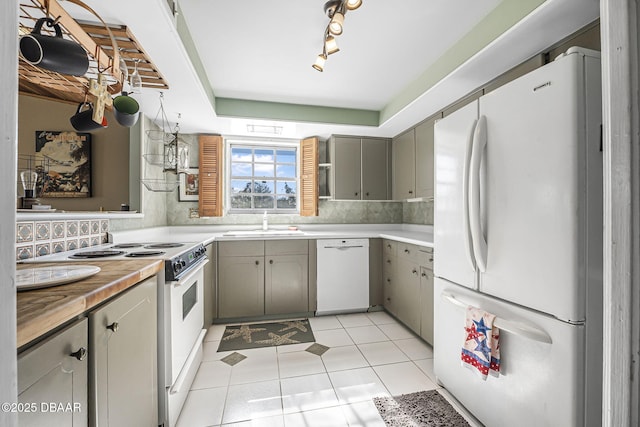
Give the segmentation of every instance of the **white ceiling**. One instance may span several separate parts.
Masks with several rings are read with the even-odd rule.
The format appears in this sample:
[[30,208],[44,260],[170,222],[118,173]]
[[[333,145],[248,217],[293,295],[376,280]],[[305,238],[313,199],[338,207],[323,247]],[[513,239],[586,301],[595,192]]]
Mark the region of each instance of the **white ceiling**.
[[[464,61],[432,84],[426,85],[430,72],[443,66],[443,59],[454,45],[502,3],[536,2],[532,0],[402,0],[391,2],[365,0],[360,8],[346,14],[343,36],[336,38],[341,51],[329,57],[323,74],[310,67],[322,48],[323,36],[328,20],[323,10],[324,1],[298,0],[178,0],[183,15],[176,20],[170,13],[166,0],[111,0],[107,2],[86,0],[107,22],[128,26],[168,81],[170,89],[164,92],[164,106],[172,126],[179,121],[181,132],[247,135],[246,123],[278,125],[284,128],[282,136],[298,138],[311,135],[350,134],[392,137],[446,106],[512,67],[542,51],[598,17],[598,0],[548,0],[519,22],[477,52],[468,53]],[[301,119],[297,105],[352,109],[379,112],[381,119],[376,125],[349,125],[332,123],[319,114]],[[145,114],[153,119],[158,114],[158,90],[144,89],[138,96]],[[251,110],[256,105],[246,100],[285,104],[283,110],[291,112],[291,118],[280,112],[277,121],[271,117],[260,119],[264,111]],[[198,53],[195,64],[176,28],[182,17]],[[220,114],[222,97],[237,100],[241,108],[229,118]],[[82,19],[91,19],[73,4],[63,3],[71,14]]]

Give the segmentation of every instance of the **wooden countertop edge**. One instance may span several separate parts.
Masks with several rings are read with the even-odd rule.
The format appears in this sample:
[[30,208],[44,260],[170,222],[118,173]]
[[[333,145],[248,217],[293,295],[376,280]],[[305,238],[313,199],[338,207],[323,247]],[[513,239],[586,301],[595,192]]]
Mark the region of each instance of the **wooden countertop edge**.
[[[113,261],[91,262],[91,264],[100,266],[103,270],[94,276],[74,283],[48,288],[18,293],[17,304],[17,349],[44,335],[71,320],[82,315],[91,309],[140,282],[158,273],[163,267],[163,260],[148,260],[140,261]],[[22,264],[21,268],[41,266],[61,265],[56,263]],[[114,263],[123,268],[113,271]]]

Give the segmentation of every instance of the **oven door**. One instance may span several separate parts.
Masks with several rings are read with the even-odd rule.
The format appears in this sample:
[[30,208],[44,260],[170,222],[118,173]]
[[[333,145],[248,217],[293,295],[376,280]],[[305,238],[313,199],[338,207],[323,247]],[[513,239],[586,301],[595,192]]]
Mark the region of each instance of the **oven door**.
[[203,298],[204,282],[204,266],[209,260],[205,259],[186,275],[177,281],[165,283],[165,352],[166,356],[165,365],[165,387],[170,387],[175,383],[203,329],[204,315],[204,303]]

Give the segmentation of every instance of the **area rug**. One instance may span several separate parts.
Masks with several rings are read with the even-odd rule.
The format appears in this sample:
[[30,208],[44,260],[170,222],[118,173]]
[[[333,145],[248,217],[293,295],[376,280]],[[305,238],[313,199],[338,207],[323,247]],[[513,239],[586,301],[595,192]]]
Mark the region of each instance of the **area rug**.
[[308,319],[302,320],[284,321],[269,323],[262,323],[250,324],[227,326],[224,333],[217,351],[220,352],[274,346],[303,343],[308,342],[314,342],[315,338],[310,325]]
[[470,427],[467,422],[451,405],[442,395],[435,390],[424,391],[387,398],[374,398],[374,403],[386,425],[392,427]]

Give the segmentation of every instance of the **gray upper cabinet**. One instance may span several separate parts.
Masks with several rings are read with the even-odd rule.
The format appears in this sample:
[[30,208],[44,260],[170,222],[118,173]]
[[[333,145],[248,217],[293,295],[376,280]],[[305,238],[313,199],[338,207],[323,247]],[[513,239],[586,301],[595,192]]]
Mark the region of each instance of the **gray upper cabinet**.
[[387,200],[389,197],[388,187],[389,183],[389,141],[385,139],[362,138],[361,142],[362,162],[362,200]]
[[392,146],[393,150],[393,199],[396,200],[415,198],[415,142],[415,133],[413,128],[393,140]]
[[91,373],[90,378],[91,413],[92,425],[101,426],[158,426],[157,343],[157,280],[155,276],[140,283],[89,314],[90,358]]
[[[18,401],[23,410],[18,411],[18,422],[21,427],[30,426],[83,427],[88,425],[88,349],[88,335],[87,318],[78,321],[28,350],[18,355]],[[62,408],[55,406],[55,403],[64,404]],[[50,407],[48,403],[54,403],[54,407]]]
[[335,199],[346,200],[357,200],[361,199],[361,142],[360,138],[342,137],[334,137],[332,144],[332,152],[334,180],[334,195]]
[[434,140],[433,131],[436,118],[434,117],[423,122],[414,128],[400,135],[393,139],[393,200],[401,200],[415,198],[432,198],[434,194]]
[[366,138],[346,136],[332,136],[329,141],[329,156],[331,160],[331,193],[334,199],[343,200],[385,200],[389,199],[390,151],[390,140],[382,138]]

